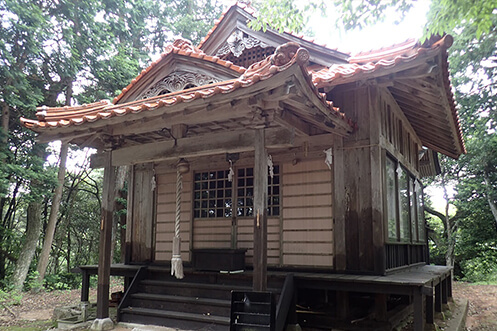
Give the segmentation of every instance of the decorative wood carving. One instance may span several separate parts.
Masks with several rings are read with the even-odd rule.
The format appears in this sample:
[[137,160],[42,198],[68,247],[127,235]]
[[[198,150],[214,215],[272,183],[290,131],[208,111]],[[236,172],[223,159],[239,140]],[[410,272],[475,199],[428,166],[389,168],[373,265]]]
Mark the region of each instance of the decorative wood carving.
[[270,46],[259,40],[246,34],[239,30],[235,30],[230,36],[222,47],[217,51],[216,56],[220,57],[230,53],[231,52],[235,57],[239,57],[245,49],[250,49],[259,46],[263,48]]
[[220,81],[219,79],[214,77],[199,73],[183,71],[175,71],[170,74],[143,92],[137,99],[137,100],[149,98],[163,94],[179,91],[186,89],[205,85],[215,83]]

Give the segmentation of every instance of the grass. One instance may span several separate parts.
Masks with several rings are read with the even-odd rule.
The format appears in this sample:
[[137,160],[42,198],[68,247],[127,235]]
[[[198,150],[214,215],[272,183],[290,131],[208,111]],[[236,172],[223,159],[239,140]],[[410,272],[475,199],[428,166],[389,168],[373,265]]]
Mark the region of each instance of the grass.
[[26,321],[26,323],[21,326],[17,325],[18,326],[0,326],[0,331],[42,331],[56,327],[56,325],[51,321]]

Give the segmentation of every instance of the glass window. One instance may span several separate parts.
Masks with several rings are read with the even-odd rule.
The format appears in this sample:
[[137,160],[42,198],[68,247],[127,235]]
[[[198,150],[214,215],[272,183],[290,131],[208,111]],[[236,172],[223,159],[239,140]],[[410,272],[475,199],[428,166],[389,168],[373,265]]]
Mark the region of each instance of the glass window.
[[418,240],[423,243],[426,239],[425,234],[425,225],[424,210],[423,191],[423,187],[421,183],[422,182],[417,181],[416,184],[417,209],[417,217],[418,233],[419,233]]
[[409,178],[407,173],[402,167],[397,173],[399,173],[398,183],[399,189],[399,202],[400,232],[400,237],[401,241],[410,241],[410,204],[409,199],[408,180]]
[[416,193],[414,189],[415,184],[414,186],[415,180],[411,177],[409,177],[409,195],[410,197],[409,202],[410,202],[411,228],[412,242],[418,241],[417,228],[417,217],[416,210],[417,198]]
[[387,208],[388,230],[388,238],[390,239],[397,240],[397,218],[396,214],[397,208],[396,209],[397,202],[396,177],[396,163],[388,157],[387,159],[386,165],[387,169],[386,179],[387,181]]
[[[233,182],[229,182],[227,178],[229,170],[195,173],[194,180],[194,218],[231,218],[234,210],[236,216],[241,217],[246,217],[253,216],[254,183],[253,168],[238,168]],[[279,200],[280,202],[279,189],[280,178],[279,165],[274,165],[274,178],[268,177],[268,216],[278,216],[280,212]],[[236,184],[236,189],[233,191],[233,184]]]

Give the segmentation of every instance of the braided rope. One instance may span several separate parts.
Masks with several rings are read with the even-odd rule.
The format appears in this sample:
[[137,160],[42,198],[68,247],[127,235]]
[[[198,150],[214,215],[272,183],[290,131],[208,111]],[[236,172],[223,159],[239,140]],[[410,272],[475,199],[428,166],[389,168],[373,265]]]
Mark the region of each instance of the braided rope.
[[176,204],[175,225],[175,236],[178,237],[180,236],[180,228],[181,208],[181,204],[182,184],[182,175],[178,169],[177,173],[176,194]]
[[180,229],[181,207],[182,180],[182,175],[178,168],[177,172],[176,195],[176,204],[175,227],[175,231],[173,241],[173,249],[171,263],[171,275],[177,277],[175,278],[181,279],[184,277],[183,268],[181,257],[181,248]]

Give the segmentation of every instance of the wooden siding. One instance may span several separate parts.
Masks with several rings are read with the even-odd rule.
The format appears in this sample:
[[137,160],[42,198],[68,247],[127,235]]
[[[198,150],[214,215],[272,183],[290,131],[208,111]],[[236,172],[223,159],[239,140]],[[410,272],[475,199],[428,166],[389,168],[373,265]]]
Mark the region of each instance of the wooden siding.
[[335,215],[336,237],[337,270],[344,270],[368,272],[383,274],[385,270],[384,232],[383,215],[383,170],[382,163],[385,156],[380,141],[380,114],[378,96],[378,88],[374,86],[361,86],[351,85],[341,87],[333,90],[330,96],[334,103],[344,111],[346,115],[356,123],[359,129],[352,135],[343,139],[343,144],[335,154],[334,172],[337,183],[334,188],[334,202],[337,207]]
[[301,161],[296,164],[286,163],[282,164],[282,225],[281,238],[282,246],[282,265],[287,266],[298,266],[332,268],[333,264],[334,241],[333,232],[332,205],[332,173],[326,165],[323,158],[310,161]]
[[[322,158],[303,161],[299,160],[295,165],[288,161],[280,163],[280,216],[268,217],[268,266],[296,266],[326,268],[333,268],[334,250],[332,203],[332,173],[324,162],[324,152]],[[192,218],[192,202],[193,172],[184,176],[183,186],[181,231],[182,245],[182,258],[186,261],[190,261],[189,248],[231,248],[231,218]],[[157,165],[155,169],[157,180],[157,211],[155,260],[167,262],[171,257],[174,228],[176,176],[171,167],[164,164]],[[252,217],[238,217],[237,222],[237,248],[247,248],[246,263],[251,266],[253,259],[253,233],[254,221]]]
[[[170,261],[172,256],[172,241],[174,236],[176,196],[176,173],[174,168],[169,167],[164,162],[155,167],[156,180],[157,184],[157,204],[155,256],[155,260],[158,262]],[[181,256],[183,261],[190,261],[190,240],[192,196],[192,174],[188,173],[183,176],[183,187],[181,199],[181,221],[180,226],[181,248]]]
[[380,127],[381,143],[385,149],[405,166],[414,174],[418,177],[420,166],[418,153],[421,148],[422,144],[419,138],[397,103],[390,93],[387,89],[382,89],[379,94],[379,98],[380,119],[381,123]]
[[133,182],[132,186],[133,194],[132,204],[130,210],[132,211],[131,242],[131,262],[148,262],[152,260],[153,251],[154,211],[154,191],[152,188],[152,179],[153,171],[151,165],[138,165],[133,168]]

